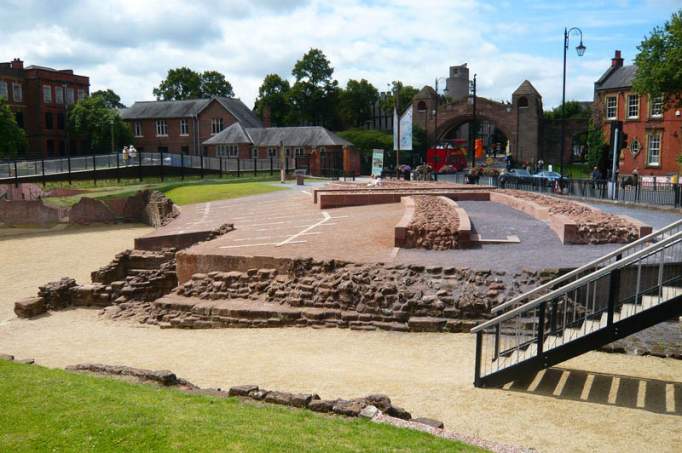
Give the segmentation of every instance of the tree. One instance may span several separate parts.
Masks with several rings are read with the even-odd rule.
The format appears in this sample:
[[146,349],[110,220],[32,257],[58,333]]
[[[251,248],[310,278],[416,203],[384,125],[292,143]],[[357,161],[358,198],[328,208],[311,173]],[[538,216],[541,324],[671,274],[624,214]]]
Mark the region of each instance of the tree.
[[201,84],[200,82],[201,97],[207,98],[215,96],[222,97],[233,97],[234,94],[232,86],[222,73],[215,71],[204,71],[201,75]]
[[361,163],[361,172],[366,175],[371,169],[372,151],[375,149],[381,149],[385,151],[384,162],[392,162],[395,160],[390,160],[388,154],[390,151],[392,154],[393,140],[392,133],[373,129],[368,130],[364,129],[350,129],[338,133],[339,136],[351,142],[360,153]]
[[24,130],[18,126],[16,119],[7,102],[4,98],[0,98],[0,159],[8,159],[15,158],[19,152],[26,145],[26,139]]
[[663,27],[655,27],[649,36],[642,41],[638,48],[639,52],[635,59],[637,71],[633,81],[633,89],[641,94],[647,94],[653,96],[663,95],[666,105],[678,104],[682,98],[682,10],[678,10]]
[[294,66],[291,74],[297,79],[291,90],[290,100],[293,108],[293,115],[298,122],[305,124],[322,125],[332,129],[337,129],[339,125],[339,118],[337,108],[339,93],[338,82],[332,78],[334,69],[322,51],[318,49],[310,49]]
[[263,112],[267,106],[270,110],[270,115],[272,126],[283,126],[288,124],[290,111],[289,102],[289,97],[291,89],[289,82],[276,74],[268,74],[259,88],[259,93],[255,103],[254,109],[261,119],[263,119]]
[[380,103],[382,108],[385,110],[392,111],[395,105],[395,93],[398,92],[398,96],[401,113],[410,105],[411,105],[413,97],[419,92],[419,90],[409,85],[405,85],[399,81],[393,81],[391,91],[384,96],[383,96]]
[[153,93],[159,100],[179,100],[201,98],[201,76],[196,72],[187,67],[181,67],[174,69],[170,69],[165,80],[162,81],[158,88],[154,88]]
[[112,146],[112,131],[114,135],[115,151],[123,146],[132,143],[133,139],[129,125],[124,122],[116,110],[108,108],[103,98],[98,96],[91,96],[78,102],[69,109],[68,116],[68,128],[71,135],[82,137],[89,143],[91,151],[110,151]]
[[350,79],[347,83],[345,90],[341,91],[339,97],[339,108],[342,121],[346,127],[361,127],[367,120],[371,119],[372,111],[372,107],[379,98],[378,90],[364,78],[359,81]]
[[121,102],[120,96],[116,94],[113,90],[109,89],[105,90],[98,90],[92,93],[91,92],[91,97],[101,97],[104,101],[107,108],[115,109],[116,108],[123,108],[127,107]]
[[[570,118],[586,119],[590,117],[591,113],[590,109],[582,103],[578,101],[566,101],[565,106],[565,118],[569,119]],[[552,120],[557,120],[562,118],[562,107],[560,105],[549,111],[545,111],[544,114],[545,119]]]
[[599,125],[595,123],[593,119],[591,119],[588,127],[586,140],[587,148],[587,161],[590,167],[601,166],[603,157],[603,150],[605,143],[603,131]]

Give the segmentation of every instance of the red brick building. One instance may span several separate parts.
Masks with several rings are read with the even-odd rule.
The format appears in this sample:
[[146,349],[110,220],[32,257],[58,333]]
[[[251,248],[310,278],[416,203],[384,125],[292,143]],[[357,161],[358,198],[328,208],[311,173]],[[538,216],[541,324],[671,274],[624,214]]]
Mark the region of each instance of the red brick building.
[[120,110],[122,118],[130,124],[134,139],[134,145],[138,151],[179,153],[198,155],[202,147],[202,143],[234,123],[239,123],[247,127],[262,127],[261,122],[251,110],[237,98],[215,97],[210,99],[199,99],[175,101],[149,101],[137,102],[129,108]]
[[66,115],[68,107],[89,94],[89,77],[77,75],[70,69],[59,70],[40,66],[25,66],[22,60],[16,58],[10,62],[0,62],[0,96],[8,100],[11,110],[15,113],[18,125],[25,130],[28,141],[28,146],[24,154],[28,158],[63,156],[69,151],[72,155],[84,151],[81,140],[70,138],[66,132]]
[[214,157],[249,159],[278,159],[280,147],[284,147],[287,158],[297,158],[299,167],[307,167],[313,176],[335,176],[342,171],[348,174],[359,175],[361,170],[359,152],[353,149],[351,143],[323,127],[317,126],[287,127],[265,127],[252,128],[244,127],[242,123],[232,125],[202,143],[207,147],[207,155]]
[[670,176],[679,173],[680,166],[677,160],[682,153],[682,110],[677,108],[665,108],[661,97],[653,98],[649,96],[637,94],[632,88],[632,82],[637,70],[636,65],[623,65],[623,59],[620,51],[616,50],[610,67],[595,84],[595,99],[596,111],[602,123],[604,134],[608,138],[610,130],[610,121],[623,121],[623,130],[628,136],[628,147],[621,152],[619,169],[622,175],[631,174],[636,168],[640,175]]

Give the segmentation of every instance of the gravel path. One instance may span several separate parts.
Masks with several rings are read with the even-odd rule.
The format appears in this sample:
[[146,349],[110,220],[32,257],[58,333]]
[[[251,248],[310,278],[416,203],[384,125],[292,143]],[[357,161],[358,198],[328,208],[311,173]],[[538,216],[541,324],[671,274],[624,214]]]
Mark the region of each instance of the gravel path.
[[[508,444],[537,448],[541,451],[593,451],[598,444],[600,451],[676,451],[682,441],[678,417],[603,405],[555,399],[522,393],[475,389],[472,385],[474,340],[469,334],[405,334],[386,332],[358,332],[343,330],[283,329],[163,330],[153,327],[98,320],[96,311],[80,309],[53,313],[35,320],[10,319],[12,302],[17,298],[32,295],[40,283],[66,274],[83,279],[96,267],[109,261],[114,253],[130,246],[133,237],[149,229],[123,226],[116,228],[88,228],[75,232],[14,238],[0,242],[0,255],[7,271],[0,275],[0,320],[0,352],[14,354],[20,358],[33,357],[42,365],[60,367],[81,362],[98,362],[154,369],[170,369],[201,386],[226,387],[239,384],[254,383],[273,389],[318,393],[323,397],[350,397],[377,392],[387,393],[400,405],[419,415],[443,420],[450,430]],[[568,362],[566,367],[641,377],[678,380],[682,374],[682,361],[594,352]]]

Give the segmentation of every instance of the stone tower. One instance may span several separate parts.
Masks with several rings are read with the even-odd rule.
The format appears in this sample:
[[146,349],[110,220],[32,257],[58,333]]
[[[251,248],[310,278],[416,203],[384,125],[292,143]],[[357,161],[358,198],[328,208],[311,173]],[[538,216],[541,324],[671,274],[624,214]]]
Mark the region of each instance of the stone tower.
[[542,97],[529,81],[525,80],[512,94],[512,111],[515,116],[515,129],[513,133],[511,152],[513,156],[518,162],[522,163],[526,162],[531,164],[537,162],[539,154],[540,132],[540,124],[542,120],[543,111],[542,102]]
[[423,129],[427,132],[427,141],[431,142],[435,133],[435,122],[434,124],[435,111],[437,104],[437,96],[435,90],[429,86],[425,86],[414,97],[412,101],[413,109],[413,123],[414,125]]
[[451,66],[449,70],[449,76],[446,80],[446,85],[447,91],[446,96],[452,99],[453,103],[467,98],[469,93],[469,69],[466,62],[464,64],[457,66]]

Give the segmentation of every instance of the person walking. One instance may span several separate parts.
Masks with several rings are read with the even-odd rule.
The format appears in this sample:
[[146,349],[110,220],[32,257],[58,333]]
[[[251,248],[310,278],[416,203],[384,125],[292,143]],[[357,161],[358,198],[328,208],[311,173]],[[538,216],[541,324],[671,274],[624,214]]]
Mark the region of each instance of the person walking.
[[129,153],[128,146],[124,146],[123,150],[122,151],[122,156],[124,164],[124,166],[128,166]]
[[137,151],[135,147],[131,144],[128,149],[129,159],[132,162],[130,163],[134,163],[134,162],[137,157]]

